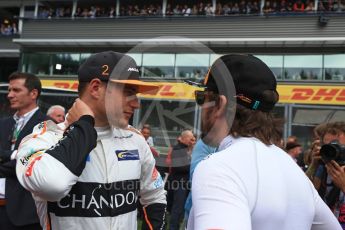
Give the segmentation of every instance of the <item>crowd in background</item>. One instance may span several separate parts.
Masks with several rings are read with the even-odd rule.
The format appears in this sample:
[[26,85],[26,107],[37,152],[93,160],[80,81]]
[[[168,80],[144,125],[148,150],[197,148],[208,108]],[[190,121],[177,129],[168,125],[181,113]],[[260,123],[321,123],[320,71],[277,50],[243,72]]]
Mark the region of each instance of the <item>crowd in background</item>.
[[[317,125],[309,137],[310,146],[303,146],[296,136],[290,136],[285,140],[281,139],[281,143],[277,145],[284,150],[302,169],[310,179],[321,196],[329,207],[339,218],[339,222],[345,226],[345,200],[337,198],[344,197],[345,185],[345,165],[345,122],[331,122]],[[167,152],[160,152],[155,144],[155,137],[151,132],[151,128],[149,124],[143,124],[140,131],[148,144],[155,159],[164,158],[157,166],[158,171],[164,179],[165,187],[167,191],[167,200],[168,204],[167,208],[170,227],[169,229],[178,229],[184,217],[184,213],[188,206],[188,196],[190,192],[190,176],[193,169],[193,163],[192,156],[195,158],[198,151],[197,146],[200,139],[197,142],[197,136],[189,129],[183,130],[176,139],[176,143],[172,144]],[[57,123],[64,122],[66,109],[59,105],[54,105],[48,109],[47,114],[50,118]],[[324,164],[326,153],[330,160],[334,160],[334,169],[330,166]],[[334,155],[324,151],[326,145],[337,153]],[[331,192],[335,191],[332,197],[328,196]],[[217,150],[213,150],[208,153],[213,153]],[[334,183],[327,183],[331,180]]]
[[[336,197],[332,200],[328,200],[327,195],[327,191],[323,189],[322,185],[325,184],[326,177],[328,170],[321,159],[320,149],[324,145],[332,143],[338,144],[342,150],[339,150],[339,155],[333,159],[343,167],[345,160],[345,122],[330,122],[321,124],[316,126],[309,138],[310,146],[304,146],[296,136],[290,136],[285,140],[281,138],[281,144],[277,145],[286,152],[306,174],[312,181],[320,195],[329,207],[335,214],[341,224],[345,224],[340,217],[345,217],[345,211],[339,214],[339,207],[345,207],[345,201],[341,200],[342,203],[338,203]],[[190,172],[192,154],[196,140],[196,136],[189,130],[183,130],[177,139],[176,144],[171,146],[168,153],[153,153],[155,158],[163,157],[168,168],[162,169],[161,164],[157,165],[163,177],[168,177],[163,181],[167,181],[165,187],[168,192],[167,197],[168,205],[167,210],[169,214],[170,229],[178,229],[183,220],[184,209],[188,207],[189,202],[187,198],[190,191]],[[338,191],[337,196],[342,195],[339,191],[339,187],[345,185],[337,182],[334,184],[330,185],[328,189],[334,188]],[[151,141],[155,139],[154,136],[152,140],[151,131],[144,137],[148,141],[151,137]],[[141,131],[144,133],[144,129],[150,130],[150,126],[146,123]],[[181,159],[185,159],[183,167],[180,166]],[[176,188],[172,187],[174,183],[180,185]],[[151,149],[155,148],[153,142],[151,142]],[[341,176],[345,176],[344,172]]]
[[0,32],[2,36],[9,36],[18,34],[18,30],[17,23],[13,21],[11,21],[7,19],[3,20],[0,21],[2,21],[1,26],[1,32]]
[[[201,2],[194,4],[172,4],[168,2],[165,11],[165,16],[188,16],[192,15],[223,16],[231,15],[258,14],[262,12],[263,14],[315,12],[316,8],[314,4],[314,0],[297,0],[293,1],[281,0],[266,0],[263,6],[261,6],[261,1],[257,0],[239,0],[235,1],[218,1],[217,5],[214,8],[211,2]],[[122,16],[158,16],[163,15],[163,9],[161,4],[125,4],[120,4],[119,15]],[[105,6],[95,5],[93,6],[77,7],[74,17],[86,18],[107,17],[111,18],[116,16],[116,6]],[[73,16],[71,7],[59,7],[53,8],[46,6],[40,6],[38,14],[38,18],[69,17]],[[318,1],[317,11],[321,12],[325,11],[338,12],[343,12],[345,9],[345,0],[337,0],[335,1],[329,0],[327,1]]]

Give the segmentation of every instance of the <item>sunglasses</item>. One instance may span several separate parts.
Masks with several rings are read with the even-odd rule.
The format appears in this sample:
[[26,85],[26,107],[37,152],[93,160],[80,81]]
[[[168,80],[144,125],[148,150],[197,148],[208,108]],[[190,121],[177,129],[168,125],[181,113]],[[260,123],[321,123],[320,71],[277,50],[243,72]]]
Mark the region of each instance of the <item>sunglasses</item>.
[[211,91],[202,91],[199,90],[195,91],[195,100],[198,105],[201,106],[205,103],[206,99],[207,97],[208,99],[208,101],[216,101],[218,98],[218,94],[215,93]]

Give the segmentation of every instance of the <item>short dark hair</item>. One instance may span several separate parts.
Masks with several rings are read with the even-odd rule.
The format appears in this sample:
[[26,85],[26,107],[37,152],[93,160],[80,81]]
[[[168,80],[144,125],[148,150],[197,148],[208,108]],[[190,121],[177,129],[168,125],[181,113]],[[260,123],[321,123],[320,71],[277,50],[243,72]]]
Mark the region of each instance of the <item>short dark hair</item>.
[[[87,87],[90,83],[91,82],[79,82],[78,87],[78,96],[81,97],[84,93],[85,92]],[[107,82],[101,81],[103,85],[107,85]]]
[[254,137],[258,139],[267,145],[274,144],[279,146],[283,135],[283,128],[284,120],[276,117],[272,112],[265,112],[258,110],[252,110],[245,107],[237,103],[236,114],[233,123],[231,127],[230,134],[236,137]]
[[78,94],[80,98],[83,94],[86,88],[89,83],[90,82],[79,82],[78,87]]
[[314,137],[320,139],[322,136],[323,138],[323,135],[327,127],[327,123],[323,123],[318,125],[314,128],[313,133],[314,133]]
[[323,130],[323,132],[321,138],[322,140],[326,134],[338,135],[342,133],[345,134],[345,122],[340,122],[341,121],[337,122],[333,122],[327,123]]
[[13,72],[8,78],[9,82],[13,80],[20,79],[24,79],[25,81],[24,86],[30,91],[36,89],[38,93],[37,98],[38,99],[41,93],[42,87],[40,79],[35,75],[34,74],[18,72]]
[[148,126],[144,126],[143,125],[142,130],[145,129],[150,130],[152,129]]

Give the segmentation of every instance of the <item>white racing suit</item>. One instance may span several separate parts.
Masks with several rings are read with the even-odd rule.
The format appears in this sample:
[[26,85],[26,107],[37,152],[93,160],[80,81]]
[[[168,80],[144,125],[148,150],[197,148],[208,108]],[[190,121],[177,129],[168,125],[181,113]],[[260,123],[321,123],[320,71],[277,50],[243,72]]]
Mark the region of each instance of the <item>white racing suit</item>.
[[82,116],[79,120],[71,125],[65,132],[54,123],[49,121],[37,125],[32,134],[25,138],[18,149],[16,170],[19,181],[27,190],[31,191],[35,200],[42,227],[46,230],[87,229],[97,230],[124,229],[137,229],[137,207],[138,195],[143,208],[144,216],[143,220],[144,229],[163,229],[165,216],[166,200],[164,185],[159,173],[155,168],[155,161],[149,148],[143,137],[133,131],[121,129],[94,129],[94,119],[90,116]]

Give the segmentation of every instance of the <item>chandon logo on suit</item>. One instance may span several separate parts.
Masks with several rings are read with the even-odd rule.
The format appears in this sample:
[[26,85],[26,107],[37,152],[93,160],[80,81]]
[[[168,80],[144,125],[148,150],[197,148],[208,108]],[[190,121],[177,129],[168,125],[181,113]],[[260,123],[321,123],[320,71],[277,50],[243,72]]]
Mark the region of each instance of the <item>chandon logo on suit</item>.
[[58,202],[48,202],[48,211],[53,213],[57,216],[94,217],[103,217],[108,216],[112,217],[133,211],[137,208],[138,195],[140,187],[140,180],[126,180],[128,181],[123,181],[105,184],[82,182],[75,184],[69,194]]

